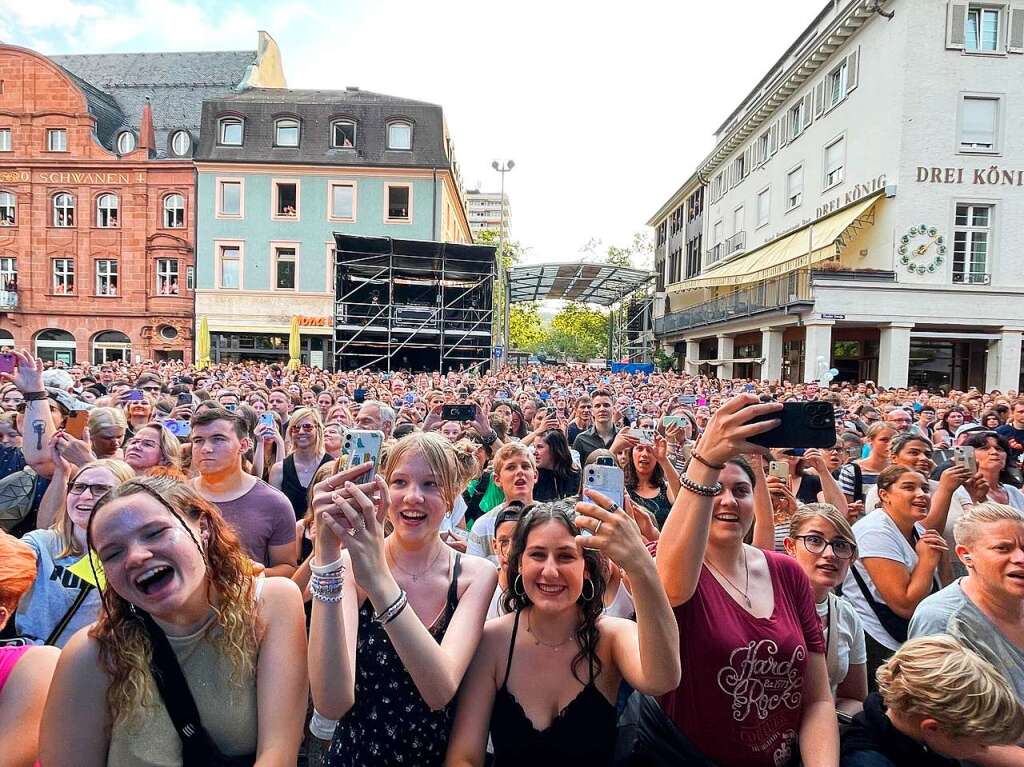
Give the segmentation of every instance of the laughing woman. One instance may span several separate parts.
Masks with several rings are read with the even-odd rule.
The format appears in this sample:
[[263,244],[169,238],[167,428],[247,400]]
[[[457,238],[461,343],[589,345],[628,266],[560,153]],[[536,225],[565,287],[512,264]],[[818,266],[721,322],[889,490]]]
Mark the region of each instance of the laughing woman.
[[[100,617],[91,629],[78,632],[63,650],[47,702],[41,733],[41,762],[49,767],[118,767],[225,764],[224,757],[263,767],[295,765],[306,704],[306,686],[302,601],[297,587],[286,578],[253,578],[237,537],[213,507],[186,484],[169,478],[139,477],[124,483],[98,501],[89,523],[89,542],[103,566],[107,580]],[[188,719],[199,733],[186,751],[168,713],[168,705],[150,667],[151,657],[163,680],[172,678],[177,667],[198,711],[198,721]],[[186,696],[179,693],[171,707],[182,713]]]

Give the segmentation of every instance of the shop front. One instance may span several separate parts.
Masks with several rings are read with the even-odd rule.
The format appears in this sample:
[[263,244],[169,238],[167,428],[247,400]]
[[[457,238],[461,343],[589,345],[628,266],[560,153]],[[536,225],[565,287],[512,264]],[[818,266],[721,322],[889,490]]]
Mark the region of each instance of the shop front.
[[[234,364],[249,361],[286,364],[289,360],[289,332],[235,332],[211,331],[210,336],[211,360],[216,363]],[[301,338],[301,365],[323,368],[330,359],[330,336],[326,335],[302,333]]]
[[963,391],[973,386],[983,389],[985,384],[988,343],[984,340],[968,340],[912,338],[910,348],[909,385],[913,386],[944,390],[955,389]]

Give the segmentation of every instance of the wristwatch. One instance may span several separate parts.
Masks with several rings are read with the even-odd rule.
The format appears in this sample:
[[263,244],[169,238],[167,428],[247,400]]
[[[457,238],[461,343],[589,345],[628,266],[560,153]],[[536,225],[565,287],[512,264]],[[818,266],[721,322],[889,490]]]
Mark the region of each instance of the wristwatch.
[[492,430],[489,434],[481,437],[481,444],[488,447],[495,443],[498,437],[497,432]]
[[25,401],[37,401],[44,400],[48,398],[48,394],[45,390],[43,391],[31,392],[27,392],[23,393],[23,397]]

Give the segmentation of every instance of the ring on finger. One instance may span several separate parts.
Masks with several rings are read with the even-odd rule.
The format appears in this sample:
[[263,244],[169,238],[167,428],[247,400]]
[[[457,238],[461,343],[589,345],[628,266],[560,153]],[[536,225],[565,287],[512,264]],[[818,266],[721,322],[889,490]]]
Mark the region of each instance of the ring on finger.
[[603,520],[598,520],[597,524],[593,532],[594,536],[595,535],[599,532],[600,528],[603,523]]
[[621,509],[619,505],[613,502],[609,508],[608,510],[613,514],[614,514],[620,511]]

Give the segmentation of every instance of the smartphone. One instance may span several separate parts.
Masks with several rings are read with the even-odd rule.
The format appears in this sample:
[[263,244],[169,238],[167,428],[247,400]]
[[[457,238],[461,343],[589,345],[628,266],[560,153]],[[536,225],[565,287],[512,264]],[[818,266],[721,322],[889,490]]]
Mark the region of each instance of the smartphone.
[[645,428],[631,428],[629,431],[629,435],[637,438],[641,444],[650,445],[654,445],[654,430]]
[[84,433],[88,423],[89,411],[81,410],[72,413],[67,417],[64,427],[64,431],[76,439],[80,440],[84,438]]
[[177,400],[177,406],[187,406],[191,407],[193,405],[192,396],[189,392],[178,393]]
[[343,452],[349,457],[345,468],[350,468],[370,461],[373,465],[368,471],[351,481],[357,484],[367,483],[375,478],[380,458],[380,453],[384,438],[383,433],[379,431],[357,430],[348,430],[345,434],[343,445]]
[[850,460],[859,460],[861,457],[863,449],[861,445],[852,445],[846,449],[847,458]]
[[971,475],[977,473],[977,467],[975,453],[975,448],[968,446],[959,446],[952,449],[953,464],[960,467],[966,468]]
[[667,416],[662,416],[662,425],[667,426],[675,425],[684,428],[687,421],[686,417],[682,416]]
[[553,406],[548,406],[544,408],[547,418],[557,418],[557,409]]
[[776,477],[784,481],[788,481],[789,473],[789,466],[787,461],[770,461],[768,469],[768,475]]
[[365,390],[361,388],[356,388],[353,393],[353,401],[362,404],[365,400]]
[[415,393],[407,393],[404,398],[405,404],[413,404],[415,400]]
[[[584,488],[599,492],[610,498],[622,508],[624,502],[624,473],[619,467],[595,464],[585,467]],[[581,530],[582,535],[591,535],[589,531]]]
[[753,419],[753,422],[780,419],[781,423],[769,431],[749,438],[749,442],[760,446],[772,448],[831,448],[836,442],[837,438],[833,408],[831,404],[823,401],[783,402],[783,410]]
[[276,429],[276,421],[273,414],[269,413],[263,413],[259,419],[259,424],[262,425],[271,427]]
[[466,404],[462,405],[442,405],[442,419],[446,421],[457,421],[459,422],[472,421],[476,418],[476,405],[472,404]]
[[0,354],[0,372],[9,373],[14,373],[16,368],[17,361],[15,355],[12,353],[7,352]]
[[131,389],[126,393],[125,398],[124,396],[125,401],[142,401],[144,398],[144,394],[141,390],[137,389]]

